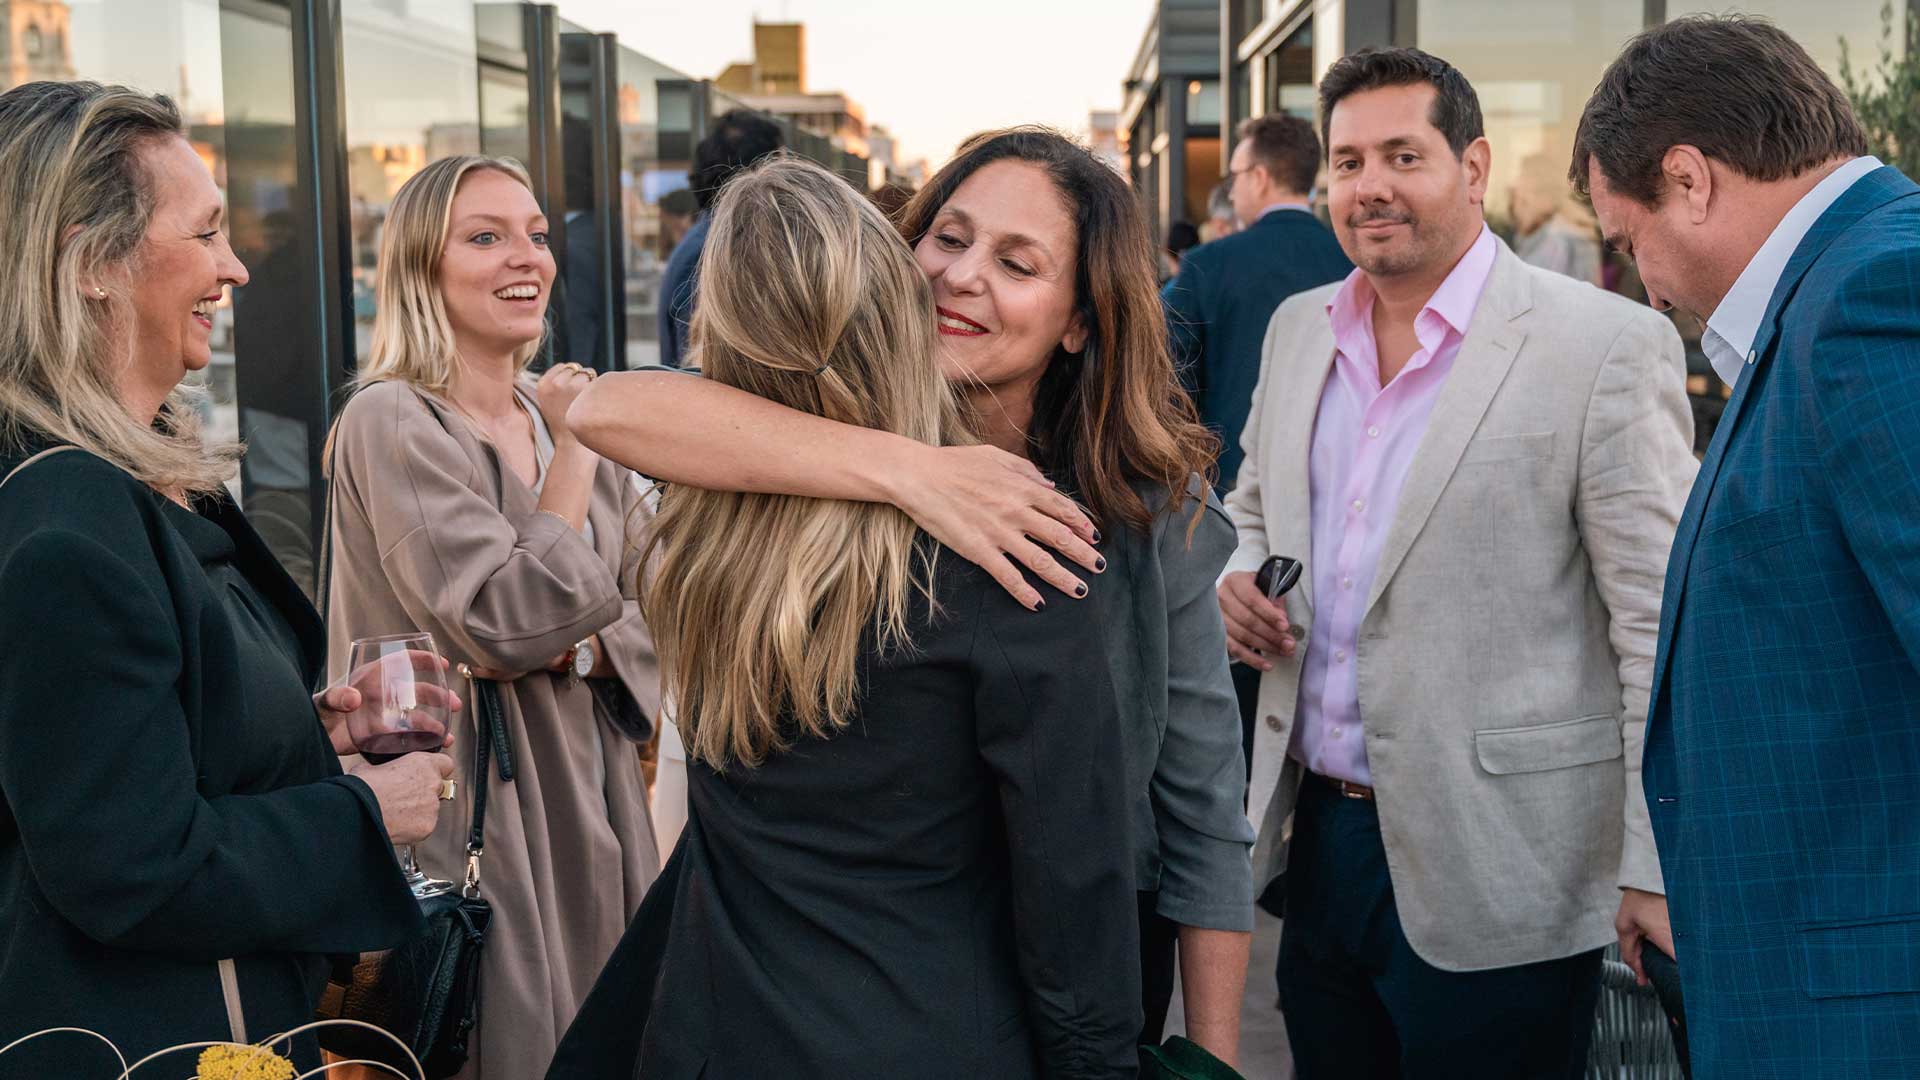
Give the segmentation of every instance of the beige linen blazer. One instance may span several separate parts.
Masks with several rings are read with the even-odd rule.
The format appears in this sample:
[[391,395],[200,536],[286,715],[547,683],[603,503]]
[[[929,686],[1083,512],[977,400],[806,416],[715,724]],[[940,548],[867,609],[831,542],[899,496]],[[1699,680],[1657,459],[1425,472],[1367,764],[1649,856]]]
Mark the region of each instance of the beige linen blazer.
[[[1420,956],[1444,970],[1480,970],[1563,957],[1610,942],[1620,886],[1662,890],[1639,772],[1666,559],[1696,469],[1681,342],[1669,321],[1648,308],[1524,263],[1503,245],[1402,489],[1361,623],[1356,660],[1361,718],[1389,870],[1405,934]],[[1273,552],[1311,560],[1309,453],[1318,404],[1336,352],[1326,308],[1336,283],[1286,300],[1271,321],[1243,446],[1247,459],[1226,505],[1238,531],[1238,547],[1225,572],[1252,570]],[[1302,768],[1288,757],[1304,649],[1261,680],[1249,797],[1257,885],[1281,875]],[[1296,635],[1305,643],[1315,602],[1311,566],[1285,602]]]

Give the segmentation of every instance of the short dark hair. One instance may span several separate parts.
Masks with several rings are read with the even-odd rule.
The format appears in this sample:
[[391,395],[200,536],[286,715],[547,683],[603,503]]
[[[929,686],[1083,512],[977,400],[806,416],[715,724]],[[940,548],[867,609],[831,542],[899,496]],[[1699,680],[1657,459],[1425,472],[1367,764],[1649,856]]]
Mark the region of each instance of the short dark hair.
[[701,209],[709,209],[720,188],[733,173],[784,147],[784,137],[779,126],[766,117],[747,109],[733,109],[722,115],[696,148],[693,167],[688,177]]
[[1323,136],[1331,150],[1330,127],[1334,105],[1353,94],[1376,89],[1425,83],[1434,87],[1437,94],[1428,121],[1442,133],[1455,156],[1460,157],[1471,143],[1484,136],[1484,121],[1477,94],[1463,74],[1446,61],[1416,48],[1367,49],[1347,55],[1331,65],[1320,83],[1319,94]]
[[1251,142],[1251,155],[1280,185],[1295,193],[1306,194],[1313,190],[1321,160],[1321,143],[1309,121],[1286,114],[1269,114],[1244,120],[1236,130],[1238,139]]
[[1690,145],[1748,178],[1764,182],[1791,178],[1834,158],[1868,154],[1868,142],[1846,97],[1796,41],[1765,19],[1734,15],[1683,17],[1637,35],[1607,69],[1584,110],[1576,132],[1570,178],[1583,194],[1589,190],[1589,164],[1596,161],[1610,188],[1644,205],[1655,205],[1664,187],[1661,160],[1672,146]]

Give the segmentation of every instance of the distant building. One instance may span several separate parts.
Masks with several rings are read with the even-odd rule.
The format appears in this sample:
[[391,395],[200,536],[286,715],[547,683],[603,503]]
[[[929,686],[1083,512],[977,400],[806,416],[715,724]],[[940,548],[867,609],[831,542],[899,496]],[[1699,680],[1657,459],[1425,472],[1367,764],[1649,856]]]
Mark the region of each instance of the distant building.
[[806,77],[803,24],[795,22],[765,23],[757,21],[753,24],[754,56],[752,60],[730,64],[714,81],[723,92],[742,97],[753,95],[800,95],[806,93]]
[[1103,161],[1123,175],[1128,173],[1126,144],[1120,125],[1120,113],[1116,110],[1092,110],[1089,115],[1086,137],[1089,148]]
[[71,44],[71,6],[64,0],[0,0],[0,30],[5,33],[5,51],[0,56],[5,68],[0,68],[0,89],[40,80],[71,80],[75,78]]
[[886,183],[892,175],[888,167],[894,155],[892,138],[881,129],[883,155],[874,153],[875,137],[862,107],[843,92],[808,90],[806,75],[804,25],[797,22],[757,22],[753,23],[754,55],[751,60],[732,63],[712,82],[715,88],[749,108],[769,114],[788,128],[790,137],[803,144],[809,135],[847,156],[845,168],[861,167],[870,188]]

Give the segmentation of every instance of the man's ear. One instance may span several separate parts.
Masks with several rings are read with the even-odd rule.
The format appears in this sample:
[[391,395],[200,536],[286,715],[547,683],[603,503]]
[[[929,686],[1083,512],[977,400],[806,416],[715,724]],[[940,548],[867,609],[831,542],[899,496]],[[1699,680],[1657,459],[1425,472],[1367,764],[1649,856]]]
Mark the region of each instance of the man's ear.
[[1686,206],[1689,220],[1697,226],[1705,221],[1714,191],[1714,178],[1706,156],[1696,146],[1681,144],[1668,149],[1661,159],[1662,176],[1667,186]]
[[1476,139],[1465,148],[1461,156],[1461,160],[1466,176],[1470,202],[1475,205],[1484,205],[1491,170],[1491,149],[1489,141],[1483,136]]

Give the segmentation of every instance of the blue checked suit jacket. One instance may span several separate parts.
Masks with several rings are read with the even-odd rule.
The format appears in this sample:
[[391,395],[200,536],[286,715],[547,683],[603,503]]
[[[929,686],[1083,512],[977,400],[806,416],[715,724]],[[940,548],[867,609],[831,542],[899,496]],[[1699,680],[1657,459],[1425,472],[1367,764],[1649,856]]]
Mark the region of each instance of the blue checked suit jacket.
[[1787,265],[1705,459],[1677,533],[1666,580],[1643,780],[1670,902],[1696,1077],[1920,1078],[1920,187],[1891,167],[1864,176],[1817,221]]

